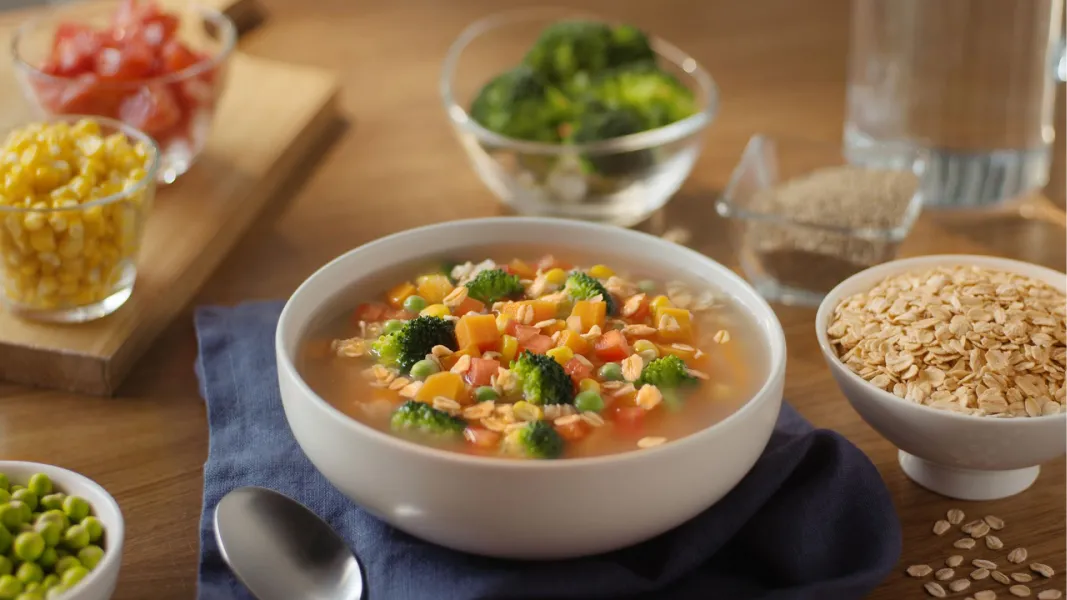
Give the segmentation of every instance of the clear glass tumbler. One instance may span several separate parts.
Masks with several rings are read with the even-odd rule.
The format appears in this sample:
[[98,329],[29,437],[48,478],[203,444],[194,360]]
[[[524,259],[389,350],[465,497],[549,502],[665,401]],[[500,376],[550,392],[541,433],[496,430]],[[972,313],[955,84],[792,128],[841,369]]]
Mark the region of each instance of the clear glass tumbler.
[[902,167],[915,148],[928,150],[926,207],[971,207],[995,205],[1043,187],[1048,181],[1054,132],[1052,119],[1055,88],[1062,49],[1063,0],[853,0],[845,144],[851,155],[876,147],[891,167]]

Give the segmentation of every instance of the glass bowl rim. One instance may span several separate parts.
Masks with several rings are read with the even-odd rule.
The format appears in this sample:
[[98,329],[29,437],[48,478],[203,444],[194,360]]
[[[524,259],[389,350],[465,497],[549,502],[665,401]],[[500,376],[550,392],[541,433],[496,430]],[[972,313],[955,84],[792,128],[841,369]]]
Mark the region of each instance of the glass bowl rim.
[[686,118],[664,126],[616,138],[582,144],[568,144],[527,141],[509,137],[493,132],[476,122],[454,97],[452,84],[460,57],[471,43],[484,34],[501,26],[537,19],[560,18],[581,18],[609,23],[621,23],[617,20],[604,18],[593,12],[556,6],[513,9],[490,14],[469,24],[450,45],[442,65],[439,81],[439,91],[445,111],[454,127],[473,135],[481,141],[505,148],[531,154],[554,155],[577,153],[604,154],[648,149],[680,140],[696,133],[709,125],[717,114],[719,105],[719,91],[714,80],[695,58],[662,38],[649,34],[648,38],[653,50],[659,58],[667,60],[693,78],[706,99],[699,111]]
[[97,121],[101,126],[111,128],[122,133],[126,136],[144,144],[149,150],[149,159],[145,176],[132,187],[101,198],[74,206],[37,208],[4,206],[0,204],[0,214],[21,214],[40,213],[47,214],[59,212],[78,212],[96,206],[108,205],[122,200],[147,189],[155,184],[161,162],[161,154],[159,146],[151,136],[121,121],[105,117],[90,115],[57,115],[47,119],[35,121],[10,128],[9,133],[31,124],[45,124],[63,121],[73,123],[83,120]]
[[[98,81],[93,84],[110,89],[125,89],[153,84],[162,84],[182,81],[216,68],[228,59],[236,47],[237,31],[235,23],[223,12],[196,2],[187,2],[184,7],[199,13],[204,19],[219,27],[222,40],[222,46],[219,51],[208,58],[173,73],[129,81]],[[20,43],[28,32],[47,23],[56,21],[62,14],[74,12],[72,7],[91,6],[95,4],[89,0],[75,0],[47,10],[43,14],[30,18],[17,27],[11,37],[10,48],[12,60],[17,69],[36,80],[59,83],[75,82],[79,77],[48,74],[25,60],[19,51]]]
[[[788,142],[844,149],[841,145],[829,141],[792,135],[775,135],[763,133],[756,133],[750,137],[723,190],[715,201],[716,212],[724,218],[765,223],[798,229],[837,234],[860,240],[900,242],[909,234],[923,207],[923,175],[928,164],[927,153],[919,148],[910,151],[914,158],[911,171],[919,180],[916,190],[896,224],[885,228],[836,226],[801,220],[773,213],[753,210],[739,207],[735,201],[736,191],[744,174],[764,146],[777,140]],[[851,162],[852,154],[847,157],[842,153],[843,161],[840,166],[852,165],[861,168],[870,168],[861,164],[855,165]],[[888,168],[876,169],[871,170],[893,170]]]

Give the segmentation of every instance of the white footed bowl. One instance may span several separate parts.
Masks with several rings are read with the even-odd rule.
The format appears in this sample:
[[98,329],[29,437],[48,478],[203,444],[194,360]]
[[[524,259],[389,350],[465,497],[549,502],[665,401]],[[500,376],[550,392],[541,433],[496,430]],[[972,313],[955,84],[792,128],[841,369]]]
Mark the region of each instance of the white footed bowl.
[[870,384],[846,367],[837,357],[829,342],[827,328],[836,306],[846,297],[868,290],[886,277],[902,272],[951,265],[971,265],[1017,273],[1041,280],[1062,291],[1067,287],[1067,276],[1063,273],[1029,263],[994,257],[970,255],[937,255],[895,260],[863,271],[845,280],[831,291],[822,302],[816,315],[816,332],[821,350],[835,380],[853,407],[870,426],[899,448],[899,461],[904,472],[919,485],[943,495],[962,500],[989,500],[1007,497],[1024,491],[1036,480],[1042,464],[1064,455],[1067,450],[1067,414],[1063,413],[1046,417],[1002,419],[961,414],[932,408],[899,398]]
[[77,495],[88,501],[92,508],[92,514],[101,521],[105,532],[104,557],[97,566],[80,582],[63,595],[63,600],[109,600],[113,595],[121,565],[124,541],[124,520],[117,502],[100,485],[80,474],[56,466],[33,462],[0,460],[0,473],[7,475],[11,482],[25,484],[34,473],[44,473],[52,480],[55,491],[70,495]]
[[[768,304],[740,277],[703,255],[653,236],[615,227],[555,219],[502,217],[448,222],[398,233],[357,248],[327,264],[298,288],[283,310],[276,334],[278,373],[284,409],[295,438],[315,466],[340,491],[379,518],[412,535],[454,549],[490,556],[525,559],[565,558],[605,552],[649,539],[690,519],[718,501],[744,477],[764,449],[780,409],[785,371],[785,341],[782,328]],[[608,255],[620,264],[660,265],[705,282],[727,295],[752,318],[767,350],[767,379],[754,397],[730,417],[700,432],[656,448],[602,457],[540,461],[523,461],[463,455],[422,446],[373,429],[337,411],[310,389],[294,368],[294,359],[308,328],[330,302],[373,274],[420,259],[479,249],[504,248],[512,244],[535,244],[544,250]],[[379,291],[373,287],[361,291],[364,298]]]

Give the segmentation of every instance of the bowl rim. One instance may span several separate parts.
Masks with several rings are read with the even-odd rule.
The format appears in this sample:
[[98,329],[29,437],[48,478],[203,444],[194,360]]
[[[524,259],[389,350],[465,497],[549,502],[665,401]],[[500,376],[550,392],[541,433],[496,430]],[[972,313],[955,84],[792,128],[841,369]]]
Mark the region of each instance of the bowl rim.
[[[97,81],[94,85],[108,89],[126,89],[137,88],[152,84],[162,84],[182,81],[216,68],[225,62],[232,54],[236,46],[237,38],[237,26],[225,13],[206,5],[190,1],[184,3],[184,9],[197,12],[207,21],[217,28],[222,42],[219,51],[209,57],[173,73],[128,81]],[[28,33],[35,28],[58,20],[65,14],[73,13],[77,7],[93,7],[98,3],[91,0],[75,0],[52,6],[42,14],[28,19],[16,28],[11,38],[9,47],[12,61],[18,71],[36,80],[53,83],[68,83],[79,79],[75,77],[49,74],[24,59],[19,49],[20,43]],[[103,8],[112,8],[116,1]]]
[[[680,452],[705,436],[716,436],[757,410],[765,402],[773,400],[773,389],[779,380],[784,380],[787,358],[786,340],[782,326],[771,306],[747,281],[717,261],[692,249],[643,232],[594,223],[559,218],[518,216],[514,217],[487,217],[455,220],[416,227],[382,237],[347,251],[323,265],[300,284],[287,301],[280,314],[275,332],[275,351],[279,378],[288,377],[306,399],[316,408],[323,411],[353,434],[391,446],[399,451],[412,452],[427,459],[493,469],[577,469],[620,461],[640,460],[663,453]],[[740,286],[750,297],[745,300],[736,300],[749,317],[756,321],[761,340],[767,347],[771,363],[760,385],[741,406],[723,419],[688,435],[656,447],[598,456],[552,460],[514,460],[497,457],[469,455],[420,444],[375,429],[341,412],[313,390],[299,373],[290,357],[283,339],[283,330],[287,321],[292,319],[293,300],[329,270],[374,246],[385,245],[407,237],[417,237],[431,230],[494,225],[504,220],[529,227],[561,227],[587,231],[605,231],[636,243],[648,243],[654,247],[682,253],[705,269]],[[764,319],[771,329],[768,333],[759,325]],[[319,305],[331,300],[325,297]]]
[[[886,262],[856,273],[835,286],[824,298],[817,311],[815,319],[816,337],[824,358],[851,381],[872,392],[875,399],[881,404],[895,407],[900,406],[903,411],[921,418],[954,420],[958,423],[981,423],[991,427],[1041,427],[1067,420],[1067,411],[1061,410],[1058,414],[1036,417],[1004,419],[958,413],[903,400],[891,393],[874,386],[847,367],[838,357],[830,345],[826,329],[831,313],[846,295],[845,290],[855,285],[857,280],[877,276],[882,278],[920,268],[955,265],[973,265],[1026,275],[1026,271],[1037,271],[1050,278],[1062,280],[1066,277],[1064,273],[1036,264],[1004,257],[964,254],[937,254],[904,258]],[[1049,284],[1063,292],[1067,289],[1067,284],[1062,283],[1058,286]]]
[[557,6],[512,9],[491,14],[475,21],[466,27],[452,43],[446,53],[439,77],[439,91],[445,111],[454,127],[471,134],[483,142],[530,154],[557,155],[576,153],[601,154],[648,149],[681,140],[704,129],[713,121],[719,106],[718,86],[710,75],[695,58],[667,41],[645,31],[652,49],[660,58],[668,60],[695,80],[706,99],[699,111],[686,118],[664,126],[612,139],[581,144],[559,144],[522,140],[505,136],[489,130],[475,121],[463,106],[456,101],[452,85],[459,59],[468,45],[483,34],[500,26],[524,20],[556,18],[581,18],[609,23],[622,23],[617,20],[602,17],[593,12]]
[[102,486],[93,480],[77,472],[55,465],[30,461],[10,460],[0,459],[0,472],[5,472],[8,467],[13,466],[29,469],[34,472],[44,472],[57,485],[62,486],[64,481],[75,481],[97,493],[117,516],[117,522],[113,525],[107,525],[107,533],[109,542],[102,561],[84,578],[77,584],[69,589],[67,593],[72,598],[77,598],[77,592],[88,587],[92,583],[106,576],[102,574],[121,565],[125,536],[125,519],[119,505],[112,495]]
[[32,213],[50,214],[56,212],[80,212],[92,207],[111,204],[130,197],[154,186],[161,163],[161,153],[159,145],[152,136],[121,121],[111,118],[93,115],[73,114],[60,114],[32,121],[9,129],[8,134],[18,131],[31,125],[45,125],[60,122],[71,124],[84,120],[93,121],[105,128],[109,128],[143,144],[149,150],[148,163],[145,169],[146,175],[131,187],[107,196],[73,206],[57,206],[41,208],[19,207],[0,205],[0,214],[9,213],[25,214]]

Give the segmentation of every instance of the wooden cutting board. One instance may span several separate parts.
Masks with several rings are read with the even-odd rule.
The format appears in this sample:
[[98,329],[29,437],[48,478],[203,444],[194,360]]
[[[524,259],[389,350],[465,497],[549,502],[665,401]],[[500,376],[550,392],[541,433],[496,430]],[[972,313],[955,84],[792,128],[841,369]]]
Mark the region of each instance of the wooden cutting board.
[[[98,395],[112,395],[139,356],[193,296],[263,208],[272,191],[293,174],[302,157],[310,153],[341,124],[336,109],[338,82],[330,72],[248,57],[237,52],[232,59],[230,75],[207,148],[192,169],[171,186],[160,189],[148,221],[138,263],[138,279],[130,300],[114,314],[94,322],[75,325],[36,324],[20,320],[0,309],[0,378],[20,383]],[[11,125],[18,114],[28,118],[9,68],[0,66],[0,113],[5,124]]]

